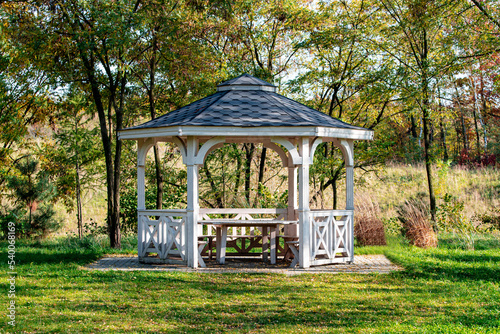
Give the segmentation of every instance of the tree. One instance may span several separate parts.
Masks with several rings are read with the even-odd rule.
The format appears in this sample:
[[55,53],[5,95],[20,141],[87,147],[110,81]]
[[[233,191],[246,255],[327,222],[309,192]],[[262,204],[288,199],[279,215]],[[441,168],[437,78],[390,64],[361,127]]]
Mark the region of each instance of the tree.
[[[378,126],[390,115],[391,104],[395,99],[393,91],[394,86],[390,74],[390,62],[379,56],[379,52],[369,38],[377,33],[376,7],[369,1],[360,1],[340,1],[328,3],[320,3],[317,11],[310,21],[306,31],[308,37],[300,45],[304,52],[309,52],[311,56],[303,59],[300,73],[291,83],[291,91],[307,104],[329,115],[350,123],[372,129]],[[333,208],[337,206],[337,184],[344,174],[343,159],[332,143],[324,143],[318,149],[315,157],[316,161],[311,172],[314,182],[318,184],[316,193],[312,196],[315,201],[320,196],[323,205],[323,193],[328,187],[332,187],[333,195]],[[364,152],[371,152],[373,155],[364,155],[363,159],[357,159],[356,167],[365,169],[385,161],[388,151],[383,149],[374,151],[364,144],[359,144]],[[382,136],[377,136],[377,142],[373,146],[386,147],[385,143],[381,141]]]
[[[201,96],[206,90],[206,80],[211,81],[209,73],[213,70],[213,63],[209,54],[209,50],[192,38],[193,32],[188,22],[198,17],[197,12],[190,7],[194,4],[184,4],[178,1],[146,1],[142,3],[136,30],[140,38],[136,42],[130,56],[134,63],[131,69],[133,76],[140,88],[135,93],[140,101],[143,94],[147,97],[147,101],[140,103],[147,106],[148,116],[152,119],[156,118],[159,113],[165,113],[182,106],[194,98]],[[156,184],[156,208],[161,210],[164,196],[164,177],[162,168],[161,157],[157,143],[153,147],[155,162]]]
[[134,41],[133,28],[140,1],[135,2],[123,0],[112,2],[98,0],[87,2],[72,0],[70,1],[41,1],[37,3],[21,1],[7,8],[10,16],[10,27],[16,41],[33,60],[35,65],[56,80],[60,87],[72,82],[82,82],[91,94],[98,117],[101,139],[106,165],[107,199],[107,221],[111,247],[120,247],[121,241],[119,218],[119,198],[122,143],[117,138],[117,132],[122,129],[126,103],[130,61],[126,57]]
[[102,154],[99,148],[99,131],[95,126],[96,120],[93,116],[92,103],[73,86],[70,91],[57,106],[58,111],[56,115],[58,122],[54,127],[53,140],[46,140],[41,144],[42,148],[39,154],[42,168],[48,172],[55,181],[59,199],[63,199],[67,208],[72,209],[76,206],[76,213],[79,238],[83,237],[83,220],[82,199],[85,191],[90,189],[100,182],[103,173]]
[[432,101],[436,90],[437,78],[446,74],[457,59],[453,51],[451,40],[453,36],[450,30],[450,18],[458,19],[455,13],[459,13],[462,3],[458,1],[398,0],[381,0],[384,11],[388,16],[384,20],[383,33],[385,37],[385,42],[379,44],[385,54],[389,55],[398,63],[401,80],[400,90],[417,106],[421,116],[423,128],[424,156],[431,213],[434,221],[436,209],[436,200],[434,192],[434,182],[432,167],[435,157],[431,148],[431,127],[433,116]]
[[[0,26],[0,122],[1,126],[0,137],[0,188],[4,186],[7,178],[12,172],[12,165],[23,155],[18,153],[25,147],[29,147],[31,143],[27,135],[30,127],[36,124],[41,124],[47,121],[50,117],[51,108],[44,88],[48,79],[46,75],[32,66],[24,54],[15,48],[15,44],[11,43],[6,32]],[[7,20],[5,14],[0,11],[2,20]]]
[[[290,74],[296,64],[299,49],[298,45],[303,40],[304,34],[302,27],[306,25],[310,12],[305,1],[262,1],[236,1],[226,7],[220,4],[214,9],[205,11],[202,19],[198,21],[200,33],[196,35],[201,42],[205,42],[212,48],[215,60],[219,65],[221,77],[225,78],[247,73],[277,85],[279,90],[283,90],[283,78]],[[238,187],[241,180],[244,188],[244,197],[248,206],[257,205],[265,178],[265,172],[266,160],[269,155],[266,147],[259,148],[251,143],[229,146],[229,154],[237,159],[238,165],[236,181]],[[254,160],[258,161],[257,191],[254,199],[251,198],[252,188],[252,180],[251,176],[252,166]],[[209,164],[203,168],[208,179],[214,174]],[[220,199],[224,190],[217,189],[213,195]],[[239,191],[237,186],[234,190]]]
[[17,204],[17,208],[15,209],[18,226],[17,230],[19,234],[31,237],[36,236],[43,236],[50,232],[59,228],[60,224],[54,217],[55,212],[49,202],[56,196],[56,191],[54,185],[49,182],[48,174],[44,171],[38,169],[38,162],[30,156],[26,156],[15,163],[15,173],[8,178],[8,185]]

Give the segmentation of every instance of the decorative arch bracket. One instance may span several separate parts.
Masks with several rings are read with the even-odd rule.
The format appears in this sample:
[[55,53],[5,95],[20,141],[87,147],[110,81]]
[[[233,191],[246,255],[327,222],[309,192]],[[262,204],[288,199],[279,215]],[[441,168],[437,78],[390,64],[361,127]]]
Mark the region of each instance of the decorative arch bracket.
[[171,141],[176,144],[180,151],[183,161],[185,161],[187,156],[187,150],[186,143],[180,137],[176,136],[177,137],[172,137]]
[[197,153],[193,152],[194,154],[192,163],[196,165],[201,165],[203,164],[206,157],[210,152],[220,147],[224,144],[226,140],[225,137],[214,137],[204,143]]
[[[307,164],[312,165],[314,160],[314,154],[319,144],[323,143],[322,139],[317,137],[312,140],[309,145],[309,150],[306,157],[302,157],[302,155],[296,145],[288,140],[283,138],[276,137],[271,139],[273,146],[277,148],[276,150],[280,156],[287,154],[278,146],[275,144],[279,144],[285,147],[289,154],[288,164],[287,166],[291,167],[294,165],[298,165]],[[282,151],[282,154],[279,152]],[[273,149],[275,148],[269,147]]]
[[283,167],[293,167],[293,164],[290,164],[289,158],[287,154],[281,147],[274,143],[270,141],[265,141],[263,144],[263,146],[270,149],[275,151],[280,157],[282,162]]
[[333,141],[334,145],[338,147],[341,151],[343,155],[345,163],[346,166],[350,167],[354,166],[354,141],[352,140],[340,139],[334,139]]
[[137,163],[138,167],[144,167],[147,154],[150,148],[154,146],[156,144],[156,140],[152,138],[148,138],[146,139],[142,139],[138,140],[137,159]]
[[[296,146],[296,145],[292,144],[289,140],[282,138],[276,137],[271,139],[271,143],[279,144],[286,148],[287,152],[288,151],[291,162],[291,164],[295,165],[299,165],[302,164],[302,159]],[[289,164],[290,166],[290,162],[289,160]]]
[[313,164],[314,160],[314,155],[316,150],[319,145],[319,144],[323,143],[323,142],[322,138],[315,138],[312,142],[310,150],[310,155],[309,160],[310,158],[310,164]]

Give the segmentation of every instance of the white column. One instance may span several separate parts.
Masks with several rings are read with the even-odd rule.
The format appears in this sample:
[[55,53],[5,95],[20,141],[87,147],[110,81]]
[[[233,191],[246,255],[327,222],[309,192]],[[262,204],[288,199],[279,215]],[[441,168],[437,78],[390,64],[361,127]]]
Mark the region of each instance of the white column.
[[[354,163],[353,159],[354,157],[354,153],[353,149],[354,145],[352,140],[348,140],[346,144],[343,145],[348,153],[346,158],[345,156],[346,180],[346,210],[354,210],[354,169],[353,167]],[[349,244],[348,246],[350,253],[350,262],[354,262],[354,213],[351,218],[348,240]]]
[[198,167],[195,163],[195,159],[198,152],[198,140],[194,137],[187,137],[187,156],[186,160],[187,170],[187,216],[185,233],[186,241],[186,257],[188,266],[194,268],[198,268],[198,230],[197,226],[198,222],[199,205],[198,180],[199,182]]
[[[143,164],[142,166],[138,165],[137,168],[137,210],[145,210],[145,167]],[[140,257],[142,256],[144,239],[144,234],[142,226],[141,217],[138,212],[137,217],[138,226],[137,224],[138,242],[137,248],[138,250],[138,256]]]
[[137,209],[140,210],[145,210],[145,166],[143,165],[138,165],[137,168]]
[[299,166],[299,193],[298,199],[299,229],[299,268],[310,268],[310,232],[309,211],[310,213],[309,204],[309,167],[310,163],[309,152],[309,138],[305,137],[299,141],[299,149],[301,157],[301,163]]
[[[137,150],[137,210],[145,210],[145,162],[147,153],[153,142],[152,138],[147,140],[139,140]],[[140,216],[138,212],[137,218],[138,226],[138,256],[142,257],[144,238],[144,232]]]
[[346,170],[346,210],[353,210],[354,208],[354,190],[353,192],[354,186],[354,177],[353,166],[349,166],[347,165],[345,166]]
[[145,210],[145,169],[146,155],[149,150],[154,144],[156,141],[150,138],[145,140],[138,140],[137,157],[137,206],[138,210]]
[[[297,216],[296,212],[297,208],[297,167],[292,165],[288,167],[288,201],[287,216],[287,220],[297,220]],[[285,225],[285,235],[290,236],[297,236],[297,225]]]

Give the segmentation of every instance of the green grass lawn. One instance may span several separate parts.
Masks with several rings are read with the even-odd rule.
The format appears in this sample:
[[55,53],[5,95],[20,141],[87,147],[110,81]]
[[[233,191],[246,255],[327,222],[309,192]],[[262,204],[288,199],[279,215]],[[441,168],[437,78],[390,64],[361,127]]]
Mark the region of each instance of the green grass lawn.
[[[371,248],[357,248],[357,253],[384,253],[393,261],[405,267],[406,271],[388,275],[376,274],[308,274],[289,277],[275,274],[215,274],[148,272],[104,272],[81,270],[80,266],[112,251],[89,239],[80,243],[64,240],[41,242],[17,241],[17,325],[13,328],[8,325],[5,314],[8,301],[6,292],[0,295],[2,310],[2,332],[29,333],[85,333],[114,332],[218,333],[222,332],[255,333],[323,333],[327,332],[382,333],[500,333],[500,241],[491,238],[475,251],[458,249],[451,238],[438,248],[433,250],[416,249],[395,243],[387,247]],[[6,242],[1,244],[2,270],[7,271]],[[134,252],[133,240],[122,252]],[[7,282],[2,280],[2,291],[7,291]]]

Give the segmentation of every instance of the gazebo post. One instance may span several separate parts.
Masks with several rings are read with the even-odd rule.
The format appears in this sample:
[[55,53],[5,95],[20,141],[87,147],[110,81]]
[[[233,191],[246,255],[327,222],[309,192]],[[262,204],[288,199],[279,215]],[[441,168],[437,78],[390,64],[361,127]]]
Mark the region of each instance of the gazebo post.
[[[141,161],[139,156],[140,154],[140,147],[138,149],[137,179],[137,211],[141,210],[145,210],[145,166],[144,161]],[[137,218],[138,216],[138,223],[137,227],[138,237],[138,256],[141,257],[143,250],[143,234],[140,214],[138,213]],[[141,146],[139,141],[138,146]]]
[[[138,140],[137,145],[138,145],[137,150],[137,210],[146,210],[145,201],[145,167],[146,155],[149,150],[154,144],[154,139],[150,138],[148,139],[142,139]],[[141,257],[143,252],[144,233],[142,229],[141,219],[138,212],[138,256]]]
[[354,141],[347,139],[336,139],[334,143],[341,151],[344,159],[346,171],[346,204],[345,209],[353,212],[351,216],[352,220],[350,226],[348,240],[349,238],[349,251],[350,257],[349,262],[354,262]]
[[354,261],[354,204],[354,145],[353,140],[346,140],[343,146],[346,147],[347,152],[345,160],[346,176],[346,210],[351,210],[353,213],[351,217],[352,220],[350,226],[349,237],[350,241],[349,244],[350,258],[350,262]]
[[198,152],[198,138],[191,136],[187,136],[187,157],[186,161],[187,171],[187,218],[185,226],[186,253],[187,265],[192,268],[198,268],[198,230],[197,225],[199,210],[199,201],[198,184],[199,180],[198,169],[195,159]]
[[309,147],[310,143],[308,137],[303,137],[299,142],[299,150],[301,158],[301,162],[299,166],[299,195],[298,197],[299,201],[298,205],[300,237],[299,240],[299,264],[300,268],[310,268],[310,232],[309,211],[310,213],[309,204],[309,164],[310,166]]
[[[297,207],[297,167],[292,164],[288,166],[288,197],[287,216],[287,220],[297,220],[297,211],[296,213]],[[285,235],[290,236],[297,236],[297,229],[296,225],[285,225]]]

